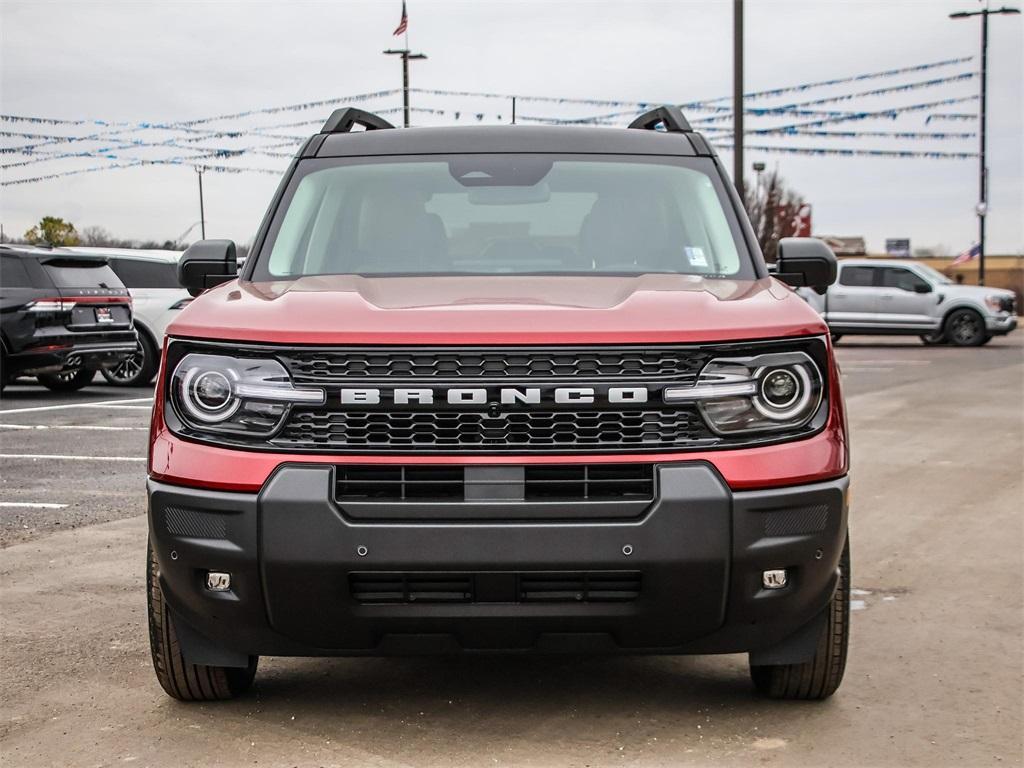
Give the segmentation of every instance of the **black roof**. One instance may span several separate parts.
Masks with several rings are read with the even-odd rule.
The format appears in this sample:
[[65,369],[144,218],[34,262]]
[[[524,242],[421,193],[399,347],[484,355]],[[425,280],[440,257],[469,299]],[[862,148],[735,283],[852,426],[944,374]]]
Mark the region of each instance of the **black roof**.
[[685,156],[708,155],[707,145],[699,134],[663,131],[580,126],[508,126],[431,127],[322,134],[324,140],[315,152],[315,157],[348,157],[352,156],[531,152],[558,153],[664,155]]

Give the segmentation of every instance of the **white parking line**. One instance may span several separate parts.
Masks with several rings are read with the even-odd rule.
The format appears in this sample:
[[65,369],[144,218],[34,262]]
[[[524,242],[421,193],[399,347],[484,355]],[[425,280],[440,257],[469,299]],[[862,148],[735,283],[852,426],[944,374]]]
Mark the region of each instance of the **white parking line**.
[[101,409],[131,410],[132,409],[148,411],[152,409],[152,405],[121,405],[99,404],[95,404],[86,407]]
[[9,414],[35,412],[64,409],[122,407],[148,409],[150,406],[134,406],[128,404],[137,403],[151,403],[153,397],[100,401],[42,406],[0,410],[0,415]]
[[94,456],[63,455],[61,454],[0,454],[0,459],[31,459],[68,460],[91,461],[123,461],[140,462],[147,461],[145,457]]
[[68,504],[52,503],[11,502],[0,502],[0,508],[29,508],[52,509],[57,509],[66,508]]
[[48,430],[52,429],[63,430],[82,430],[105,431],[148,431],[148,427],[105,426],[95,425],[34,425],[12,424],[0,423],[0,430],[6,429],[13,430]]
[[932,361],[928,360],[885,359],[861,358],[855,358],[848,361],[851,363],[869,365],[885,365],[908,366],[925,366],[932,365]]

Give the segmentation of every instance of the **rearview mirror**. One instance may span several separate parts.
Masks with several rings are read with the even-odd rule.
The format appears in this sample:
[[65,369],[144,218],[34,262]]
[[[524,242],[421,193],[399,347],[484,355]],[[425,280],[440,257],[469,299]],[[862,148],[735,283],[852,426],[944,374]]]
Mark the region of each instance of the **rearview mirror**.
[[177,274],[179,283],[193,296],[197,296],[208,289],[233,279],[237,276],[237,266],[236,249],[234,241],[211,239],[197,242],[187,248],[178,263]]
[[776,269],[776,277],[786,283],[794,287],[808,287],[820,294],[824,294],[829,286],[835,282],[837,274],[837,260],[830,248],[821,240],[814,238],[784,238],[779,241]]
[[919,294],[923,294],[932,293],[932,288],[930,284],[924,283],[914,283],[914,292]]

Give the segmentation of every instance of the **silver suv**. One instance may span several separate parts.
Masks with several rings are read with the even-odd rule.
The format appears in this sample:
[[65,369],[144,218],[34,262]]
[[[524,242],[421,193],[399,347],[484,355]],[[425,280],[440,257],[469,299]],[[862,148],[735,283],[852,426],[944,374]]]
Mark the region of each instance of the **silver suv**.
[[1015,294],[1008,290],[958,284],[925,264],[873,259],[849,259],[840,262],[838,279],[822,296],[806,288],[797,289],[801,296],[825,318],[835,340],[845,334],[897,334],[918,335],[927,344],[949,343],[960,346],[977,346],[987,343],[993,336],[1007,334],[1017,327]]

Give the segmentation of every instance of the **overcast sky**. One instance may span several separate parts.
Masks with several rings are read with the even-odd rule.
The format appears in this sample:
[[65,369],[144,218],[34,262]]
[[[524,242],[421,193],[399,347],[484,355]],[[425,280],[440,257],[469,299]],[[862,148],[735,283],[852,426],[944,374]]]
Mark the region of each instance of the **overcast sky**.
[[[129,122],[173,122],[388,89],[400,86],[399,62],[380,51],[401,41],[390,36],[400,17],[398,0],[367,2],[37,2],[0,2],[0,112],[5,114]],[[633,101],[683,102],[729,95],[732,75],[731,2],[490,2],[435,2],[408,0],[410,44],[430,57],[413,65],[414,87]],[[974,55],[973,62],[905,76],[837,86],[749,104],[762,107],[977,71],[980,20],[948,20],[949,11],[980,8],[978,0],[852,2],[746,0],[746,88],[747,92]],[[813,205],[815,234],[865,235],[874,251],[889,237],[910,237],[914,247],[944,246],[950,253],[964,249],[976,238],[977,160],[890,159],[792,156],[747,150],[747,165],[759,159],[778,169]],[[63,216],[80,228],[99,224],[121,237],[174,239],[199,219],[195,172],[187,165],[111,170],[1,188],[0,219],[7,234],[20,235],[44,214]],[[988,253],[1024,251],[1024,44],[1022,16],[991,19],[989,103],[990,207]],[[210,174],[204,176],[208,236],[250,241],[278,180],[273,174]],[[801,138],[747,138],[748,144],[976,152],[977,139]],[[419,124],[462,123],[509,120],[507,101],[414,94],[413,106],[446,110],[446,115],[415,115]],[[832,127],[843,130],[975,132],[976,121],[925,120],[930,113],[975,113],[974,101],[883,120],[847,122]],[[831,110],[875,110],[977,94],[976,79],[818,107]],[[109,164],[113,160],[66,157],[3,170],[5,181]],[[202,125],[209,128],[248,128],[327,117],[334,105]],[[555,117],[603,114],[608,108],[525,102],[518,114]],[[0,130],[80,136],[97,128],[4,122]],[[222,164],[280,170],[288,163],[282,158],[249,155]],[[183,156],[180,149],[163,147],[119,153],[119,158]],[[272,143],[251,138],[211,140],[201,147],[239,147]],[[46,146],[39,151],[79,151],[111,146],[104,141]],[[359,104],[382,109],[401,105],[397,94]],[[794,121],[790,118],[748,120],[748,129]],[[133,137],[153,141],[181,135],[148,130]],[[0,164],[39,158],[3,153]],[[0,146],[19,146],[33,140],[6,136]],[[311,126],[277,131],[297,136],[317,130]]]

